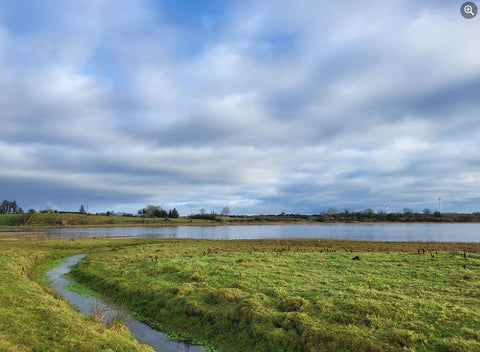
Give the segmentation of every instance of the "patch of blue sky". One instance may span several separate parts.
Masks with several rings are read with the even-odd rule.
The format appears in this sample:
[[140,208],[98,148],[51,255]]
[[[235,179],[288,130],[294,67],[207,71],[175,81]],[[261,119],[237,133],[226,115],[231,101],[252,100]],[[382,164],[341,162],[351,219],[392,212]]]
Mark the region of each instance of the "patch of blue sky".
[[166,23],[179,29],[186,34],[182,39],[183,42],[176,49],[176,55],[184,59],[195,57],[203,53],[210,41],[219,36],[222,32],[222,26],[225,25],[225,17],[228,12],[230,3],[229,1],[220,1],[216,0],[202,1],[189,0],[185,1],[171,0],[166,0],[162,1],[152,1],[151,6],[159,11],[162,15],[162,21],[166,21]]
[[174,25],[189,27],[196,30],[200,30],[211,29],[216,21],[225,14],[230,2],[221,0],[208,0],[204,1],[192,0],[165,0],[161,1],[152,1],[151,5],[157,7],[165,15],[165,19]]
[[109,50],[99,45],[95,50],[92,55],[85,63],[82,68],[82,72],[88,75],[91,75],[106,80],[110,83],[115,85],[117,84],[121,84],[125,82],[125,77],[122,71],[120,64],[118,64]]
[[294,34],[288,33],[271,33],[267,36],[261,37],[256,39],[255,52],[256,56],[260,59],[265,60],[269,58],[276,60],[290,57],[295,58],[297,53],[298,49],[297,45],[298,43]]
[[14,1],[0,1],[0,18],[2,23],[7,29],[10,35],[15,36],[25,36],[36,32],[44,28],[55,28],[55,23],[59,22],[57,7],[57,1],[39,1],[18,0]]

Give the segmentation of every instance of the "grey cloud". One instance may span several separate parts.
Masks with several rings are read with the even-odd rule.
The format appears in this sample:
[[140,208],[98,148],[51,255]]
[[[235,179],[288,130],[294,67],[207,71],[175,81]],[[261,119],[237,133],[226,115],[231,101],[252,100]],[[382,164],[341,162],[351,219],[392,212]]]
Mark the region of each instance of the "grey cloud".
[[[390,3],[345,2],[335,5],[315,2],[237,2],[217,24],[220,30],[203,39],[180,24],[165,20],[161,7],[152,11],[148,2],[101,3],[94,1],[79,5],[57,4],[67,20],[38,25],[42,29],[16,36],[4,27],[0,32],[0,102],[2,127],[0,131],[1,163],[7,167],[0,173],[0,188],[15,190],[7,196],[21,198],[26,203],[56,202],[65,209],[86,198],[98,204],[138,204],[144,202],[179,204],[186,213],[201,208],[228,205],[240,212],[316,212],[325,207],[382,209],[390,198],[407,207],[428,205],[436,194],[442,192],[453,201],[464,202],[463,210],[474,210],[477,203],[479,129],[477,120],[480,65],[480,49],[464,43],[472,31],[462,22],[450,19],[450,6],[409,1]],[[347,18],[340,11],[347,5],[359,10]],[[202,43],[190,52],[193,39]]]

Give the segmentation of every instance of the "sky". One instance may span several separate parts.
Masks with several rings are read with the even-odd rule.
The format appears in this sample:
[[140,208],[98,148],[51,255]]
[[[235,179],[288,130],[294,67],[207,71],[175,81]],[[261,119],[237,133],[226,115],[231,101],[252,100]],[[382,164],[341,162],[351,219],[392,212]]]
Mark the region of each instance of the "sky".
[[135,212],[149,204],[178,209],[183,216],[202,209],[218,211],[227,205],[234,214],[318,213],[329,208],[384,211],[438,209],[438,198],[442,198],[442,211],[467,212],[480,211],[480,17],[468,20],[460,15],[461,1],[415,0],[264,1],[192,0],[38,0],[1,0],[0,5],[0,199],[16,200],[24,208],[77,211],[83,203],[92,212]]

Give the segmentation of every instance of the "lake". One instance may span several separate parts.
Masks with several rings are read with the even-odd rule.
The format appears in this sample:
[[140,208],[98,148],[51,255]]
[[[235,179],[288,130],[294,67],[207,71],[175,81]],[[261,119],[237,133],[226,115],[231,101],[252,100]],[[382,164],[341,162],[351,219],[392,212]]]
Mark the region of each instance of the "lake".
[[459,223],[421,224],[332,224],[298,225],[253,225],[231,226],[189,226],[167,227],[114,227],[80,228],[32,229],[20,230],[30,232],[34,231],[44,233],[44,237],[49,239],[86,238],[94,236],[128,237],[137,238],[182,238],[205,239],[256,239],[279,238],[325,238],[382,241],[436,241],[459,242],[480,242],[480,223]]

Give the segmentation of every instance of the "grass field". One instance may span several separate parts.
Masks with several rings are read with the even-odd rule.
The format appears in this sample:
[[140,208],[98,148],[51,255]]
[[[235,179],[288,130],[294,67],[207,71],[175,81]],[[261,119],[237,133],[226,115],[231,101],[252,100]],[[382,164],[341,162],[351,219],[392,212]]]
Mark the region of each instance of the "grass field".
[[[163,240],[158,243],[133,246],[112,252],[93,254],[79,264],[74,273],[76,278],[117,301],[126,304],[146,320],[173,332],[183,330],[183,335],[209,341],[220,350],[235,351],[480,351],[480,244],[371,243],[367,242],[306,240],[220,241]],[[361,260],[351,260],[358,255]]]
[[[234,221],[229,217],[220,217],[216,220],[188,219],[184,217],[168,219],[160,218],[151,218],[131,217],[96,215],[91,215],[71,213],[35,213],[28,221],[26,225],[29,227],[41,227],[64,226],[100,226],[104,227],[113,226],[167,226],[190,225],[211,225],[229,224]],[[248,219],[236,219],[234,223],[253,223]]]
[[118,325],[110,328],[95,322],[72,309],[64,299],[56,295],[54,291],[45,286],[42,279],[43,273],[51,264],[54,260],[81,252],[104,250],[130,245],[135,242],[94,240],[82,241],[46,241],[42,242],[20,240],[16,237],[11,238],[8,234],[1,234],[0,241],[0,352],[35,351],[152,351],[149,347],[143,346],[134,340],[124,326]]
[[0,227],[6,227],[15,226],[20,224],[22,219],[22,215],[16,214],[0,214]]
[[[270,240],[224,241],[158,239],[118,240],[105,239],[30,241],[28,235],[0,233],[0,351],[148,351],[152,349],[137,343],[121,325],[108,327],[78,313],[63,299],[46,286],[42,273],[62,258],[79,253],[93,253],[76,268],[74,275],[90,288],[128,306],[151,324],[160,327],[172,336],[205,342],[220,351],[320,351],[325,350],[354,351],[480,351],[480,254],[480,244],[433,243],[382,243],[328,240]],[[361,260],[351,260],[357,255]]]

